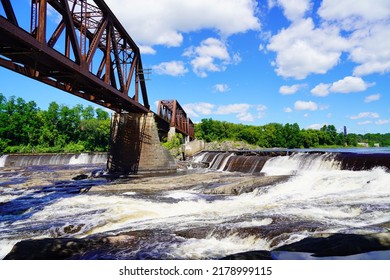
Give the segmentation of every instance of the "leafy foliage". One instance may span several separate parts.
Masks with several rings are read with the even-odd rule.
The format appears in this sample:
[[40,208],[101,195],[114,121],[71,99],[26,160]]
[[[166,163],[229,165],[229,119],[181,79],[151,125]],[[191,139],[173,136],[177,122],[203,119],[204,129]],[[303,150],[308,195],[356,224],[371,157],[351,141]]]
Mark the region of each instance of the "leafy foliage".
[[83,107],[81,104],[71,108],[65,105],[60,105],[55,102],[51,103],[47,110],[40,110],[34,101],[26,102],[21,98],[10,97],[8,100],[0,93],[0,153],[58,152],[106,151],[108,148],[108,143],[110,131],[110,121],[109,114],[105,111],[101,109],[95,109],[91,106]]
[[349,134],[344,138],[344,133],[338,133],[334,125],[324,125],[320,130],[308,129],[301,129],[297,123],[291,124],[288,123],[284,125],[277,123],[272,123],[261,126],[256,126],[236,124],[209,119],[202,119],[201,122],[195,125],[195,136],[208,142],[228,140],[239,141],[244,141],[251,144],[266,148],[276,147],[285,148],[304,148],[330,146],[344,146],[345,142],[349,146],[358,146],[358,143],[367,143],[371,146],[374,146],[374,143],[378,143],[382,146],[390,146],[390,133],[386,134],[367,134],[363,135],[357,134]]
[[[91,106],[76,105],[72,108],[52,102],[46,110],[40,110],[34,101],[25,102],[22,98],[11,97],[7,100],[4,95],[0,93],[0,153],[78,152],[91,151],[107,151],[110,132],[110,118],[108,113],[100,108],[95,109]],[[195,136],[208,142],[228,140],[240,141],[266,148],[276,147],[295,148],[305,148],[327,146],[344,146],[345,141],[348,146],[356,146],[360,143],[368,143],[369,147],[378,143],[382,146],[390,146],[390,133],[384,134],[348,134],[345,140],[343,133],[338,133],[334,125],[324,125],[320,130],[306,129],[300,129],[299,124],[286,124],[272,123],[260,126],[237,124],[209,119],[202,119],[201,123],[195,124]],[[162,145],[170,149],[179,149],[182,140],[178,134]]]

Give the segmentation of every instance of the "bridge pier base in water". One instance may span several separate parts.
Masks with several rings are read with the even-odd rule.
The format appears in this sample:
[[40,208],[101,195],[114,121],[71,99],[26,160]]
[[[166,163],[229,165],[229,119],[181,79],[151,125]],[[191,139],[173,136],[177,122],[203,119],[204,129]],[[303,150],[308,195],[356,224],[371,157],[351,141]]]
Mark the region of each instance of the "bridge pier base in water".
[[111,124],[110,149],[108,157],[107,166],[109,172],[114,174],[118,173],[123,174],[158,173],[168,173],[177,171],[175,161],[171,154],[160,143],[158,132],[153,113],[114,113],[112,117]]

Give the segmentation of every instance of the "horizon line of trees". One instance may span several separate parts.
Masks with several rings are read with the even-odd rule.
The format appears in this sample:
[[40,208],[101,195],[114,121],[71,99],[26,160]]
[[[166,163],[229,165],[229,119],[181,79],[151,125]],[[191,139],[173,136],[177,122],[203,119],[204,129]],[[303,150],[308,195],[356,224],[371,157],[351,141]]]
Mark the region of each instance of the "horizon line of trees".
[[390,133],[384,134],[372,134],[368,133],[363,135],[359,134],[350,133],[344,136],[344,133],[339,133],[334,125],[324,125],[320,130],[310,129],[301,129],[297,123],[291,124],[270,123],[265,125],[259,126],[247,125],[230,123],[225,121],[221,121],[210,119],[202,119],[200,123],[195,124],[195,137],[210,142],[216,141],[219,142],[224,140],[241,141],[264,148],[280,147],[281,148],[312,148],[328,146],[344,146],[357,147],[359,143],[366,143],[371,147],[378,143],[381,147],[386,147],[390,146]]
[[91,106],[76,105],[71,108],[65,105],[60,105],[55,102],[51,102],[47,110],[41,110],[34,101],[27,102],[23,99],[12,96],[8,99],[0,92],[0,154],[11,153],[25,153],[66,152],[107,151],[108,147],[110,132],[110,118],[109,113],[99,108],[95,109]]
[[[27,102],[21,98],[12,96],[8,99],[0,92],[0,154],[13,153],[103,152],[108,151],[110,132],[110,117],[108,112],[99,108],[95,109],[91,106],[76,105],[72,108],[65,105],[60,105],[55,102],[51,102],[47,110],[41,110],[34,101]],[[320,130],[308,129],[301,129],[297,123],[289,124],[270,123],[260,126],[237,124],[210,119],[202,119],[200,123],[195,124],[195,137],[209,142],[226,140],[239,141],[265,148],[279,147],[284,148],[311,148],[327,146],[347,146],[355,147],[360,143],[367,143],[370,147],[377,143],[383,147],[390,146],[390,133],[384,134],[367,134],[363,135],[350,133],[345,138],[343,133],[338,133],[334,125],[324,125]],[[171,143],[164,143],[168,148]]]

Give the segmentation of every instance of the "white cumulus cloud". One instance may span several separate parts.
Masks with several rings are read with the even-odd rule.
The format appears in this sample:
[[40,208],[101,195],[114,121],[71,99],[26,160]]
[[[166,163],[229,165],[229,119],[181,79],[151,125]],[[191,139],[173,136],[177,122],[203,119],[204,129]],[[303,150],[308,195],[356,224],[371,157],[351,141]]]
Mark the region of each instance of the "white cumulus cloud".
[[281,93],[283,95],[289,95],[294,94],[300,89],[306,86],[305,84],[294,84],[296,85],[288,86],[284,85],[279,88],[279,93]]
[[330,91],[330,86],[332,85],[328,84],[321,83],[319,84],[311,90],[311,93],[315,96],[324,97],[328,95],[329,95]]
[[363,1],[349,0],[323,0],[319,9],[318,14],[323,18],[329,20],[348,21],[349,23],[352,19],[359,20],[363,20],[367,22],[382,20],[388,18],[390,14],[390,2],[387,0]]
[[318,106],[315,102],[311,101],[296,101],[294,104],[295,111],[296,110],[307,110],[314,111],[318,110]]
[[252,105],[243,103],[244,104],[235,104],[223,105],[219,106],[216,112],[216,114],[222,115],[236,113],[240,113],[247,112],[251,106]]
[[230,90],[230,87],[226,84],[218,84],[214,85],[213,89],[215,92],[219,92],[221,93],[226,92]]
[[257,1],[253,0],[198,0],[194,1],[172,0],[128,0],[124,1],[120,0],[106,0],[107,4],[114,13],[131,36],[138,43],[151,46],[155,45],[176,46],[181,46],[183,39],[183,33],[207,29],[216,30],[220,35],[225,37],[250,30],[260,30],[260,21],[255,15],[257,7]]
[[284,15],[290,20],[293,21],[301,19],[304,15],[310,8],[310,0],[276,0],[277,4],[283,8]]
[[185,57],[189,57],[191,60],[192,69],[196,75],[203,78],[207,77],[208,72],[219,72],[224,71],[229,64],[234,64],[240,62],[240,58],[238,54],[230,55],[224,42],[218,39],[209,37],[201,42],[200,46],[196,47],[191,47],[186,50],[183,54]]
[[153,55],[156,54],[156,50],[151,47],[152,46],[138,45],[139,48],[141,53],[141,54],[145,55],[143,54],[149,54]]
[[267,109],[266,105],[255,105],[243,103],[232,104],[222,105],[216,105],[209,103],[203,102],[198,103],[191,103],[183,105],[184,109],[190,117],[198,117],[201,115],[207,116],[216,115],[229,115],[233,114],[240,121],[247,122],[251,122],[257,119],[263,118]]
[[154,66],[152,68],[157,74],[161,75],[180,76],[181,76],[188,72],[188,68],[187,70],[185,66],[183,61],[172,61],[170,62],[164,62]]
[[[370,87],[375,85],[375,83],[369,83],[364,81],[361,77],[348,76],[333,83],[327,84],[321,83],[314,87],[310,92],[315,96],[324,97],[328,95],[332,92],[337,93],[344,93],[361,92],[366,90]],[[381,96],[374,95],[366,98],[366,103],[376,100]]]
[[362,76],[375,73],[379,73],[381,74],[390,72],[390,52],[388,51],[390,48],[390,40],[384,40],[384,38],[390,38],[390,17],[389,15],[388,23],[382,23],[370,24],[354,32],[351,39],[356,44],[350,53],[350,59],[359,65],[355,67],[353,75]]
[[351,60],[359,65],[355,67],[353,74],[358,76],[362,76],[374,73],[383,73],[390,72],[390,40],[383,40],[390,37],[390,28],[389,24],[390,18],[390,1],[386,0],[365,1],[345,0],[340,0],[336,1],[330,0],[323,0],[318,14],[330,23],[339,26],[346,31],[351,32],[350,39],[352,46],[349,56]]
[[183,107],[188,116],[193,117],[199,117],[199,115],[210,115],[215,106],[214,104],[204,102],[200,102],[198,103],[194,103],[184,104]]
[[376,83],[369,83],[365,82],[362,78],[358,77],[348,76],[343,79],[333,83],[330,89],[332,92],[343,93],[359,92],[364,91],[369,87],[374,85]]
[[282,30],[271,38],[269,43],[266,49],[276,52],[276,60],[273,62],[276,67],[276,73],[283,77],[292,77],[298,79],[303,79],[312,74],[323,74],[338,64],[341,56],[342,52],[350,47],[349,42],[340,35],[340,30],[336,27],[316,28],[311,17],[292,24],[287,28]]
[[281,7],[285,16],[291,21],[290,25],[271,37],[266,49],[276,53],[276,58],[272,64],[275,68],[277,74],[283,77],[291,77],[297,79],[303,79],[312,74],[325,74],[340,63],[342,53],[346,54],[347,59],[356,64],[353,72],[353,76],[363,76],[375,73],[385,74],[390,72],[390,41],[384,38],[390,38],[390,0],[377,0],[373,1],[363,0],[359,1],[353,0],[328,0],[318,1],[320,5],[317,14],[320,20],[315,24],[309,13],[317,12],[312,10],[314,1],[304,0],[268,0],[270,8]]
[[349,119],[353,120],[365,118],[378,118],[380,117],[378,113],[372,112],[362,112],[357,115],[349,117],[351,118]]
[[373,94],[375,95],[370,95],[365,98],[364,102],[367,103],[368,103],[379,100],[381,96],[380,94]]

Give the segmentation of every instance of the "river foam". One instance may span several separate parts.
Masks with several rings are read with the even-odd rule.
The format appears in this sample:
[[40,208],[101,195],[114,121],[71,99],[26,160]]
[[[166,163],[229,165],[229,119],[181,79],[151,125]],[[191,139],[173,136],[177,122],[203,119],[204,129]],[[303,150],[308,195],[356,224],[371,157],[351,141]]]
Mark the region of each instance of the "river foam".
[[[303,239],[314,234],[329,233],[365,233],[386,232],[386,227],[379,224],[389,223],[390,205],[390,173],[383,167],[357,171],[342,169],[334,155],[326,153],[318,154],[297,154],[272,157],[266,161],[260,173],[256,175],[232,173],[208,169],[191,170],[184,179],[192,183],[183,188],[169,190],[167,186],[172,186],[183,180],[184,175],[167,177],[133,179],[117,187],[115,182],[100,183],[99,191],[93,191],[96,181],[80,181],[85,185],[91,185],[92,191],[84,193],[77,192],[80,188],[77,182],[69,183],[62,182],[63,188],[53,186],[33,189],[23,187],[23,182],[18,185],[4,185],[0,190],[2,197],[1,211],[9,211],[8,215],[0,217],[1,259],[17,241],[32,238],[62,237],[82,238],[100,235],[131,234],[138,231],[156,233],[140,239],[142,244],[148,245],[140,251],[151,250],[147,258],[204,259],[218,258],[243,251],[258,250],[268,250]],[[290,175],[289,179],[275,184],[260,187],[251,192],[233,196],[204,194],[206,190],[232,181],[233,176],[237,181],[259,176]],[[162,187],[152,193],[139,188],[154,181]],[[117,253],[120,258],[142,257],[126,250]],[[16,206],[20,207],[20,211],[12,212]]]

